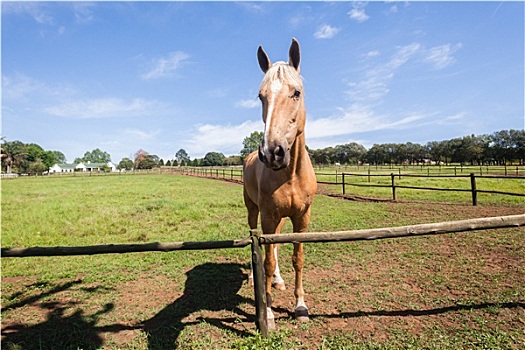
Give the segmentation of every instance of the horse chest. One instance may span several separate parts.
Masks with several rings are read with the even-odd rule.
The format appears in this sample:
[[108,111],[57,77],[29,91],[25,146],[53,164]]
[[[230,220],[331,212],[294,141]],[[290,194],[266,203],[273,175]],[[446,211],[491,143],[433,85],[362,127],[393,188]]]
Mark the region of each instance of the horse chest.
[[304,212],[309,208],[313,200],[315,190],[311,191],[308,186],[304,186],[300,181],[295,181],[292,179],[272,188],[268,188],[260,193],[260,204],[261,210],[278,211],[281,217],[292,216]]

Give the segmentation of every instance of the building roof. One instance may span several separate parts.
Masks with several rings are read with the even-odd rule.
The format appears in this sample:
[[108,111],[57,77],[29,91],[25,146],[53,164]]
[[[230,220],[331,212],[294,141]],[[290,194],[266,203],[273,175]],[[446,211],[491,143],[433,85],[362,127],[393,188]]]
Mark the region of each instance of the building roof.
[[63,169],[75,169],[76,165],[76,164],[59,163],[58,164],[54,164],[57,166]]

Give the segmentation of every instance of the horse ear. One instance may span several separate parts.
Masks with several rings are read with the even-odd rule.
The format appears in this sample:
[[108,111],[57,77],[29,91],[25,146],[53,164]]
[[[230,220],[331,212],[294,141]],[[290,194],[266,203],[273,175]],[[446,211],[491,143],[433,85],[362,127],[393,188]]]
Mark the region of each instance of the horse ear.
[[298,41],[294,38],[292,38],[292,42],[289,51],[289,64],[299,71],[300,57],[300,49]]
[[265,73],[267,72],[271,65],[271,62],[266,53],[262,47],[263,46],[259,46],[257,53],[257,56],[260,68]]

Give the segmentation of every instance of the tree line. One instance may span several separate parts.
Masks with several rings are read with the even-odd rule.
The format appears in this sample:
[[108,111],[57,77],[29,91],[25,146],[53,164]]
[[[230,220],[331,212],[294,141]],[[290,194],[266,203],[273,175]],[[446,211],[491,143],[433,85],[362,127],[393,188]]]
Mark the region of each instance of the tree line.
[[[431,164],[442,164],[447,165],[453,163],[477,165],[493,165],[514,164],[525,165],[525,130],[500,130],[488,135],[473,135],[441,141],[432,141],[423,145],[415,143],[391,143],[375,144],[369,149],[355,142],[318,149],[308,149],[311,159],[315,165],[346,164],[368,164],[377,165],[394,164],[398,165]],[[164,166],[228,166],[241,165],[246,156],[257,149],[263,137],[263,132],[254,132],[243,139],[243,146],[239,155],[227,156],[219,152],[209,152],[202,158],[191,158],[183,148],[176,152],[174,157],[166,161],[140,148],[132,158],[123,158],[117,165],[118,170],[148,169]],[[49,151],[34,143],[26,144],[20,141],[7,141],[2,137],[1,156],[2,173],[44,173],[55,164],[67,162],[65,155],[59,151]],[[106,163],[112,160],[108,153],[97,148],[87,152],[81,157],[75,159],[74,163]]]

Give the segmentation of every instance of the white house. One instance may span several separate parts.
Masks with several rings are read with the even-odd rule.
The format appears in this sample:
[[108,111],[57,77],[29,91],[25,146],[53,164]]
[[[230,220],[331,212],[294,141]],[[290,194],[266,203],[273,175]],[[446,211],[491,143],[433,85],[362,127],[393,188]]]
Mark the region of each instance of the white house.
[[49,169],[49,173],[59,173],[79,171],[86,172],[95,172],[102,171],[105,166],[109,167],[111,172],[116,172],[117,170],[116,166],[112,162],[102,163],[95,163],[87,162],[86,164],[82,163],[74,164],[66,164],[64,163],[60,164],[56,164]]
[[75,168],[75,164],[70,164],[62,163],[58,164],[58,163],[49,168],[49,173],[57,173],[74,172]]

